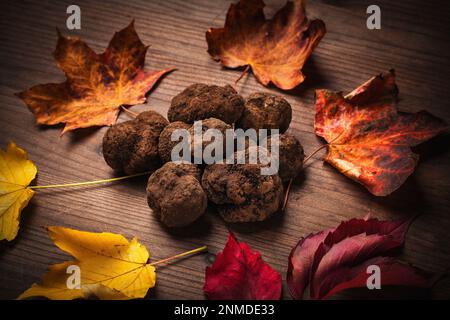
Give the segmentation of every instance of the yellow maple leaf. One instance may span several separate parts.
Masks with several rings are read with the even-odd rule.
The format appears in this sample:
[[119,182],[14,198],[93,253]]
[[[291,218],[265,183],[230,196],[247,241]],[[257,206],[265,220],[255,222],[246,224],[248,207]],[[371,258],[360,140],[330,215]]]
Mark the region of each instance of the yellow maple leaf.
[[35,192],[27,187],[35,177],[37,172],[35,165],[28,159],[26,151],[18,147],[12,142],[10,142],[6,151],[0,149],[0,240],[6,240],[11,241],[16,237],[19,227],[19,220],[22,209],[26,207]]
[[[154,286],[156,282],[155,266],[148,264],[149,254],[146,248],[135,238],[130,242],[122,235],[110,233],[96,233],[79,231],[62,227],[48,227],[49,236],[57,247],[73,256],[76,260],[50,266],[48,273],[44,276],[41,284],[35,284],[19,296],[19,299],[39,296],[51,299],[64,300],[86,298],[92,294],[101,299],[125,299],[144,298],[148,290]],[[79,266],[80,286],[72,288],[67,283],[69,275],[67,270],[71,266]]]

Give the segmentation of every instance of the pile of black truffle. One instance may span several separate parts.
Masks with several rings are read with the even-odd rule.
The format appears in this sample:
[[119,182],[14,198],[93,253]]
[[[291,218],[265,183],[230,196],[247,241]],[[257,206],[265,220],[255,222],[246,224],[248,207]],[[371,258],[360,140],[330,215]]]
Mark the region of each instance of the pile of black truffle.
[[[148,171],[153,172],[148,181],[147,196],[149,206],[165,225],[172,227],[180,227],[188,225],[205,213],[209,201],[214,204],[225,221],[230,222],[242,222],[261,221],[280,211],[284,196],[283,184],[296,176],[302,168],[304,153],[301,144],[294,136],[285,133],[291,123],[292,111],[290,104],[284,99],[275,95],[264,93],[253,93],[245,100],[229,85],[224,87],[201,84],[193,84],[173,98],[168,113],[168,121],[158,113],[151,111],[141,113],[135,119],[117,124],[108,129],[103,139],[103,154],[107,164],[117,171],[132,174]],[[261,175],[261,164],[232,164],[218,163],[209,165],[188,163],[171,162],[171,150],[178,142],[171,141],[172,131],[181,128],[188,130],[192,134],[193,122],[202,120],[203,129],[215,128],[223,132],[232,127],[245,129],[279,129],[279,174],[269,175]],[[248,153],[248,144],[246,150],[235,150],[236,157],[240,152]],[[270,143],[267,147],[270,153]]]

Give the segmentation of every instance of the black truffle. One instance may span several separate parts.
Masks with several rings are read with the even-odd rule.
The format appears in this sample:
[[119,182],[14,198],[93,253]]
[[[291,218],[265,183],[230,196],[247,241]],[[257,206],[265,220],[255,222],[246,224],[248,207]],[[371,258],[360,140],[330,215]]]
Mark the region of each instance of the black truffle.
[[[178,129],[183,129],[187,130],[192,126],[180,121],[176,121],[171,123],[167,126],[164,129],[161,133],[159,139],[158,149],[161,160],[165,163],[171,161],[171,155],[172,149],[181,141],[181,137],[178,141],[172,141],[171,138],[173,132]],[[183,156],[183,154],[180,155]]]
[[207,84],[194,84],[188,87],[183,91],[172,99],[171,105],[168,111],[168,118],[170,122],[179,121],[192,124],[195,120],[201,120],[209,118],[217,118],[231,125],[240,118],[244,107],[244,99],[229,85],[222,87],[214,85],[208,85]]
[[180,163],[168,162],[163,166],[154,172],[149,178],[147,186],[147,197],[148,205],[165,225],[169,227],[182,227],[188,225],[200,217],[206,211],[207,203],[207,198],[205,193],[202,188],[200,181],[201,177],[201,171],[196,165],[185,163]]
[[271,153],[272,159],[276,156],[271,147],[271,138],[279,139],[279,148],[278,152],[279,166],[279,170],[278,174],[283,181],[288,181],[296,177],[302,169],[304,157],[305,157],[303,148],[301,144],[294,136],[286,134],[282,134],[278,135],[274,135],[268,138],[267,143],[267,148]]
[[214,142],[214,139],[208,139],[204,134],[210,129],[215,129],[219,131],[222,135],[222,142],[223,150],[222,148],[223,156],[220,160],[224,159],[226,155],[226,129],[233,129],[230,125],[226,123],[221,120],[214,118],[210,118],[208,119],[202,120],[202,139],[199,141],[194,135],[194,124],[189,128],[189,132],[191,137],[191,149],[192,159],[194,159],[194,152],[195,148],[199,148],[203,152],[208,145]]
[[[216,129],[222,134],[223,148],[223,154],[225,158],[226,134],[226,130],[232,128],[230,125],[216,118],[210,118],[201,121],[201,130],[198,134],[202,137],[194,137],[194,126],[180,121],[170,123],[162,132],[159,139],[159,151],[161,159],[165,162],[172,161],[171,156],[173,147],[181,141],[171,141],[171,134],[177,129],[185,129],[189,135],[191,140],[190,151],[191,149],[191,157],[183,160],[194,162],[194,151],[196,147],[201,150],[203,156],[203,151],[209,144],[213,142],[215,138],[210,139],[204,136],[205,132],[210,129]],[[179,155],[183,157],[183,154]]]
[[256,130],[263,129],[279,129],[279,133],[284,133],[289,127],[292,116],[292,109],[290,104],[283,98],[279,96],[261,92],[250,94],[246,101],[242,115],[242,117],[236,122],[236,127],[246,130],[252,128]]
[[110,167],[117,171],[122,171],[128,174],[133,174],[148,171],[153,171],[161,166],[161,162],[158,152],[158,142],[159,136],[164,127],[168,125],[168,121],[158,113],[153,111],[148,111],[139,114],[135,119],[114,125],[108,129],[103,138],[103,155],[106,162]]
[[230,222],[244,222],[261,221],[265,220],[278,211],[281,205],[283,197],[283,187],[281,179],[277,174],[273,175],[261,175],[261,165],[257,164],[215,164],[207,166],[202,177],[202,185],[207,195],[209,200],[217,205],[219,212],[225,221]]

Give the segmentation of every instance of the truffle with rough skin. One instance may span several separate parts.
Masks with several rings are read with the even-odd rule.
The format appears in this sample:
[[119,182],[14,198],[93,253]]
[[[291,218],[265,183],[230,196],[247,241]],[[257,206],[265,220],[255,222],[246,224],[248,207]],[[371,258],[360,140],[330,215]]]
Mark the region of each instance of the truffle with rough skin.
[[197,166],[187,163],[180,163],[168,162],[159,169],[154,172],[149,178],[147,186],[147,200],[149,206],[159,218],[163,224],[169,227],[182,227],[190,224],[203,215],[207,207],[207,197],[200,183],[201,175],[201,171]]
[[182,138],[177,141],[172,141],[171,138],[173,132],[178,129],[183,129],[187,130],[192,126],[181,121],[171,122],[168,126],[167,125],[161,133],[159,139],[158,149],[161,160],[165,163],[171,161],[171,153],[173,148],[180,142]]
[[194,158],[195,143],[199,143],[203,156],[203,151],[209,144],[213,142],[215,138],[211,139],[205,136],[204,135],[207,130],[212,129],[216,129],[222,133],[224,152],[225,156],[226,136],[226,130],[232,128],[230,125],[216,118],[211,118],[202,120],[201,133],[202,139],[194,138],[194,126],[180,121],[170,123],[162,132],[159,139],[159,146],[158,146],[161,159],[165,162],[171,161],[171,153],[174,146],[178,144],[181,140],[177,141],[171,141],[171,134],[177,129],[183,129],[187,130],[191,138],[191,159],[183,159],[192,162]]
[[209,200],[217,205],[219,212],[225,221],[230,222],[243,222],[262,221],[268,218],[279,210],[283,199],[283,187],[281,179],[277,174],[273,175],[261,175],[261,165],[257,164],[214,164],[207,166],[202,177],[202,185],[207,195]]
[[221,120],[214,118],[210,118],[208,119],[202,120],[202,139],[199,141],[196,137],[194,140],[194,128],[195,124],[190,127],[188,131],[189,131],[191,138],[191,147],[192,159],[194,159],[194,152],[196,145],[200,145],[196,148],[201,148],[202,154],[205,149],[209,144],[214,142],[214,138],[204,136],[207,130],[211,129],[215,129],[219,131],[222,135],[223,155],[223,159],[225,158],[226,154],[225,155],[226,149],[226,129],[233,129],[230,125],[226,123]]
[[244,107],[244,99],[229,85],[222,87],[214,85],[209,85],[198,83],[189,86],[183,91],[174,97],[171,102],[171,105],[168,111],[168,118],[170,122],[179,121],[192,124],[195,120],[201,120],[209,118],[217,118],[231,125],[240,118]]
[[168,121],[158,113],[153,111],[147,111],[139,114],[135,119],[114,125],[108,129],[103,138],[103,155],[106,162],[110,167],[117,171],[122,171],[128,174],[133,174],[148,171],[153,171],[160,167],[161,163],[158,152],[158,144],[159,136],[164,127],[168,125]]
[[236,127],[246,130],[252,128],[256,130],[263,129],[279,129],[279,133],[284,133],[289,127],[292,116],[292,109],[290,104],[285,99],[280,96],[262,92],[258,92],[250,95],[246,101],[241,118],[236,122]]
[[[272,135],[272,138],[279,138],[279,147],[278,151],[279,159],[279,170],[278,174],[283,181],[288,181],[296,177],[302,169],[304,157],[305,157],[303,148],[300,142],[293,136],[288,134]],[[267,141],[267,150],[272,151],[271,144],[270,136]],[[275,154],[272,152],[271,152],[272,159]]]

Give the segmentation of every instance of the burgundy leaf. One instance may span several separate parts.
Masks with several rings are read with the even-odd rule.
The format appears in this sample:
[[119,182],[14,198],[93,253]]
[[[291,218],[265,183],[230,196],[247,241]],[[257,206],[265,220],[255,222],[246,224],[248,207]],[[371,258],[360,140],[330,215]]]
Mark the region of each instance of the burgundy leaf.
[[336,228],[320,232],[301,240],[292,251],[289,260],[287,280],[291,295],[296,299],[302,299],[305,288],[309,285],[311,298],[321,299],[348,288],[365,286],[369,275],[365,272],[368,265],[377,264],[382,272],[381,281],[382,285],[398,285],[423,286],[429,283],[427,279],[410,266],[402,264],[390,258],[380,257],[393,254],[403,246],[405,236],[412,219],[397,221],[380,221],[376,219],[352,219],[342,223]]
[[209,299],[217,300],[221,299],[242,300],[273,300],[280,299],[282,286],[281,275],[263,261],[259,252],[253,250],[245,243],[239,243],[230,231],[227,243],[223,251],[217,255],[216,259],[212,266],[206,268],[204,291]]
[[301,239],[297,245],[291,252],[289,259],[287,278],[287,283],[291,294],[294,299],[301,299],[308,283],[309,283],[311,266],[313,262],[315,252],[327,235],[329,231],[323,231],[318,233],[309,235],[308,237]]
[[367,274],[367,267],[374,264],[380,268],[381,280],[381,287],[394,285],[394,286],[427,287],[431,286],[430,276],[421,270],[400,262],[396,259],[391,257],[377,257],[368,260],[361,264],[353,267],[343,267],[327,275],[322,281],[321,286],[317,289],[318,294],[316,298],[325,299],[341,291],[352,288],[365,287],[367,284],[367,280],[370,274]]

